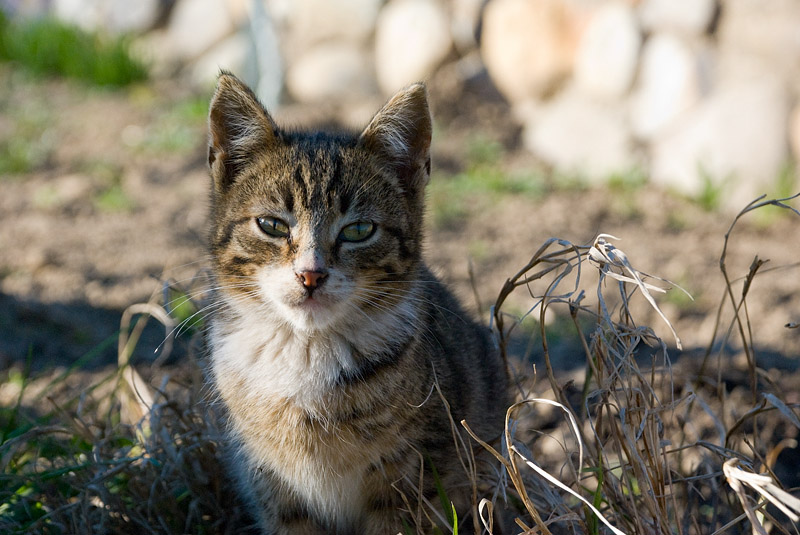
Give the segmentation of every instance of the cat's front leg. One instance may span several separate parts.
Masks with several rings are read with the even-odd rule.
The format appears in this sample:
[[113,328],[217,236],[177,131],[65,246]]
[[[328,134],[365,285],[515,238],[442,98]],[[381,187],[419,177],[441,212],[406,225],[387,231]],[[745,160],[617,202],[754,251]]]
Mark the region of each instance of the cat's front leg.
[[261,467],[248,468],[244,466],[239,466],[243,484],[242,488],[243,494],[249,501],[251,514],[256,521],[260,532],[264,535],[326,535],[328,532],[320,527],[314,519],[303,501],[293,492],[280,482],[279,478],[267,468]]
[[272,493],[262,497],[259,504],[258,517],[260,530],[265,535],[327,535],[329,531],[321,527],[314,519],[305,507],[300,506],[297,501],[288,496],[283,496],[279,493]]
[[392,466],[388,467],[382,466],[380,470],[375,470],[369,473],[365,479],[365,502],[361,520],[362,531],[364,535],[396,535],[403,532],[403,496],[400,490],[392,484],[392,479],[387,478],[386,468],[394,475],[397,475],[396,467]]
[[368,512],[363,518],[362,525],[364,535],[395,535],[404,533],[402,522],[400,519],[400,513],[396,507],[387,507],[381,509]]
[[308,515],[298,516],[287,516],[279,512],[278,517],[272,516],[271,519],[272,525],[268,526],[264,526],[262,521],[262,530],[265,534],[276,535],[329,535],[328,531],[322,528]]

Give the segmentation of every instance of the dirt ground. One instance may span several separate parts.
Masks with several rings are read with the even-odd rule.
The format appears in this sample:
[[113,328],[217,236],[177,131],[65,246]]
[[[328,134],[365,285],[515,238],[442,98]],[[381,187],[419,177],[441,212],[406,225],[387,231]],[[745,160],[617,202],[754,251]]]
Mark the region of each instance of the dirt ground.
[[[187,281],[204,268],[208,177],[205,168],[205,101],[211,94],[193,94],[175,82],[160,82],[115,92],[103,91],[61,81],[36,79],[4,69],[0,74],[0,149],[26,160],[21,171],[6,170],[0,178],[0,370],[22,363],[29,355],[35,368],[68,364],[94,348],[101,352],[100,362],[114,362],[115,344],[108,341],[117,331],[123,309],[160,293],[164,280]],[[478,194],[457,217],[439,225],[430,217],[427,260],[475,310],[479,300],[484,317],[505,279],[515,273],[544,241],[553,236],[584,245],[600,233],[612,234],[637,268],[678,282],[694,296],[693,302],[673,292],[659,299],[663,310],[675,325],[687,351],[701,352],[710,341],[724,287],[719,265],[724,236],[735,215],[707,209],[698,203],[646,185],[591,188],[563,184],[552,180],[536,195],[506,193],[486,198]],[[753,283],[746,303],[760,364],[797,372],[800,354],[800,328],[790,329],[785,325],[800,321],[800,216],[771,208],[746,216],[735,228],[728,247],[728,271],[732,279],[743,278],[755,256],[769,260]],[[466,167],[476,136],[502,147],[499,168],[512,172],[539,166],[519,146],[519,132],[506,105],[491,89],[479,83],[464,87],[433,80],[431,88],[436,125],[433,181],[446,181]],[[291,107],[278,115],[298,125],[329,113]],[[655,313],[642,305],[637,319],[652,326],[670,345],[675,343]],[[153,326],[140,344],[141,358],[149,359],[165,333]],[[521,298],[509,306],[523,312],[531,303]],[[469,263],[473,266],[476,293],[470,285]],[[596,274],[586,271],[587,284],[596,281]],[[738,343],[735,336],[730,343],[733,356]],[[741,280],[733,288],[740,293]]]

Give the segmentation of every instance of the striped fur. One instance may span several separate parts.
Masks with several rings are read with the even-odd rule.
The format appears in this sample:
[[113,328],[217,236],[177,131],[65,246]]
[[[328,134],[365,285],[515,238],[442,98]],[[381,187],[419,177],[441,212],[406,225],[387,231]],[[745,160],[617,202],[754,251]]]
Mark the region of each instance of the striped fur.
[[[428,467],[433,464],[462,517],[468,504],[469,481],[457,459],[450,422],[465,419],[488,441],[499,436],[506,399],[506,375],[485,329],[475,324],[425,266],[421,254],[424,188],[428,181],[431,123],[424,86],[417,84],[397,94],[360,134],[291,132],[279,129],[251,92],[232,75],[222,73],[210,109],[209,164],[212,176],[210,245],[217,294],[209,334],[214,387],[227,408],[234,470],[264,534],[383,534],[400,532],[404,495],[414,501],[421,469],[424,475],[422,492],[430,500],[436,493]],[[358,222],[372,233],[362,240],[347,239],[344,229]],[[286,226],[288,235],[271,235],[263,229],[263,218]],[[451,416],[434,390],[436,382],[449,403]]]

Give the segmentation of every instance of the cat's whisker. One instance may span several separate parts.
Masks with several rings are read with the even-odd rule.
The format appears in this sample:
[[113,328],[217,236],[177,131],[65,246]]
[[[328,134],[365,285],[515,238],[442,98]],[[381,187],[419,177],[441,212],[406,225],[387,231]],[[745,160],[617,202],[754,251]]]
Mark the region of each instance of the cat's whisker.
[[[168,311],[179,304],[182,304],[188,301],[194,302],[201,296],[223,289],[234,288],[238,286],[220,286],[216,287],[210,287],[194,290],[190,292],[181,290],[176,288],[172,288],[171,291],[179,294],[174,298],[164,302],[163,305]],[[244,284],[240,287],[246,287]]]
[[[442,311],[453,315],[460,318],[459,312],[446,308],[431,300],[410,290],[411,291],[405,291],[406,293],[404,298],[411,299],[418,303],[428,304]],[[396,290],[391,292],[379,289],[365,288],[362,291],[374,293],[372,295],[388,297],[395,293],[402,294],[404,290]]]
[[[383,305],[383,303],[376,301],[372,298],[360,296],[356,296],[355,300],[366,304],[384,312],[389,313],[395,312],[395,309]],[[428,322],[424,322],[422,330],[417,333],[431,344],[434,345],[440,345],[438,341],[433,335]],[[366,315],[362,310],[361,312]],[[375,321],[370,318],[373,322]]]
[[[433,334],[429,324],[426,322],[422,324],[422,328],[416,334],[432,345],[437,345],[441,347],[441,345]],[[358,302],[362,302],[375,308],[388,313],[394,312],[395,310],[381,305],[383,304],[372,299],[359,296],[355,298]],[[362,310],[361,312],[365,314]]]
[[[382,311],[387,313],[391,313],[396,312],[396,308],[387,306],[369,296],[364,296],[356,294],[353,299],[358,302],[364,303]],[[362,310],[361,310],[362,314],[367,314]],[[423,325],[425,325],[427,330],[427,323]],[[373,322],[375,321],[370,318]]]
[[[195,323],[212,312],[228,305],[223,299],[218,300],[205,305],[177,324],[173,328],[165,337],[159,345],[155,348],[154,352],[158,352],[167,341],[172,337],[177,337],[184,333],[190,325]],[[252,290],[241,295],[241,298],[254,297],[258,296],[259,290]],[[220,286],[218,289],[236,288],[236,286]],[[235,295],[233,299],[239,299],[240,295]],[[184,299],[183,296],[173,301]]]
[[349,307],[361,314],[364,318],[372,323],[377,324],[374,318],[372,318],[360,307],[355,303],[362,302],[366,302],[366,300],[362,300],[360,297],[356,296],[351,300],[356,302],[346,302],[345,304]]
[[165,337],[159,345],[155,348],[154,353],[157,353],[169,339],[180,336],[184,332],[184,327],[187,327],[198,315],[208,313],[221,305],[221,303],[212,303],[201,308],[177,324],[173,328]]
[[[176,271],[187,269],[191,267],[200,266],[207,266],[212,258],[213,257],[207,254],[199,256],[196,260],[190,261],[185,263],[172,266],[165,270],[165,274]],[[197,274],[193,275],[197,277]]]
[[[384,312],[393,312],[394,308],[386,305],[380,302],[375,300],[368,297],[354,296],[353,300],[367,305],[375,309],[380,310]],[[362,313],[366,315],[365,311],[361,310]],[[370,321],[376,321],[370,317]]]
[[[189,302],[194,306],[198,305],[196,298],[199,296],[208,294],[220,289],[239,288],[234,286],[224,286],[220,287],[207,289],[189,294],[184,294],[164,304],[163,306],[171,316],[179,305]],[[206,310],[213,304],[223,304],[221,303],[211,303],[204,306],[197,310],[190,316],[179,323],[176,327],[177,331],[174,336],[178,336],[183,333],[183,328],[187,323],[192,321],[194,317]],[[254,290],[245,294],[246,296],[253,297],[259,293]],[[174,333],[169,333],[168,337]]]

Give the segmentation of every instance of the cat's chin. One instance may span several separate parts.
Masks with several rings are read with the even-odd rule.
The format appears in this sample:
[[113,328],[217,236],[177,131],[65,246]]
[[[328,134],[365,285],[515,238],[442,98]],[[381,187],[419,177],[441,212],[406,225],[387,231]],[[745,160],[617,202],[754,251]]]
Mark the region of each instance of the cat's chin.
[[306,332],[313,332],[327,330],[333,326],[338,318],[337,308],[334,304],[325,302],[324,300],[313,298],[306,298],[299,301],[282,306],[285,317],[295,330]]

